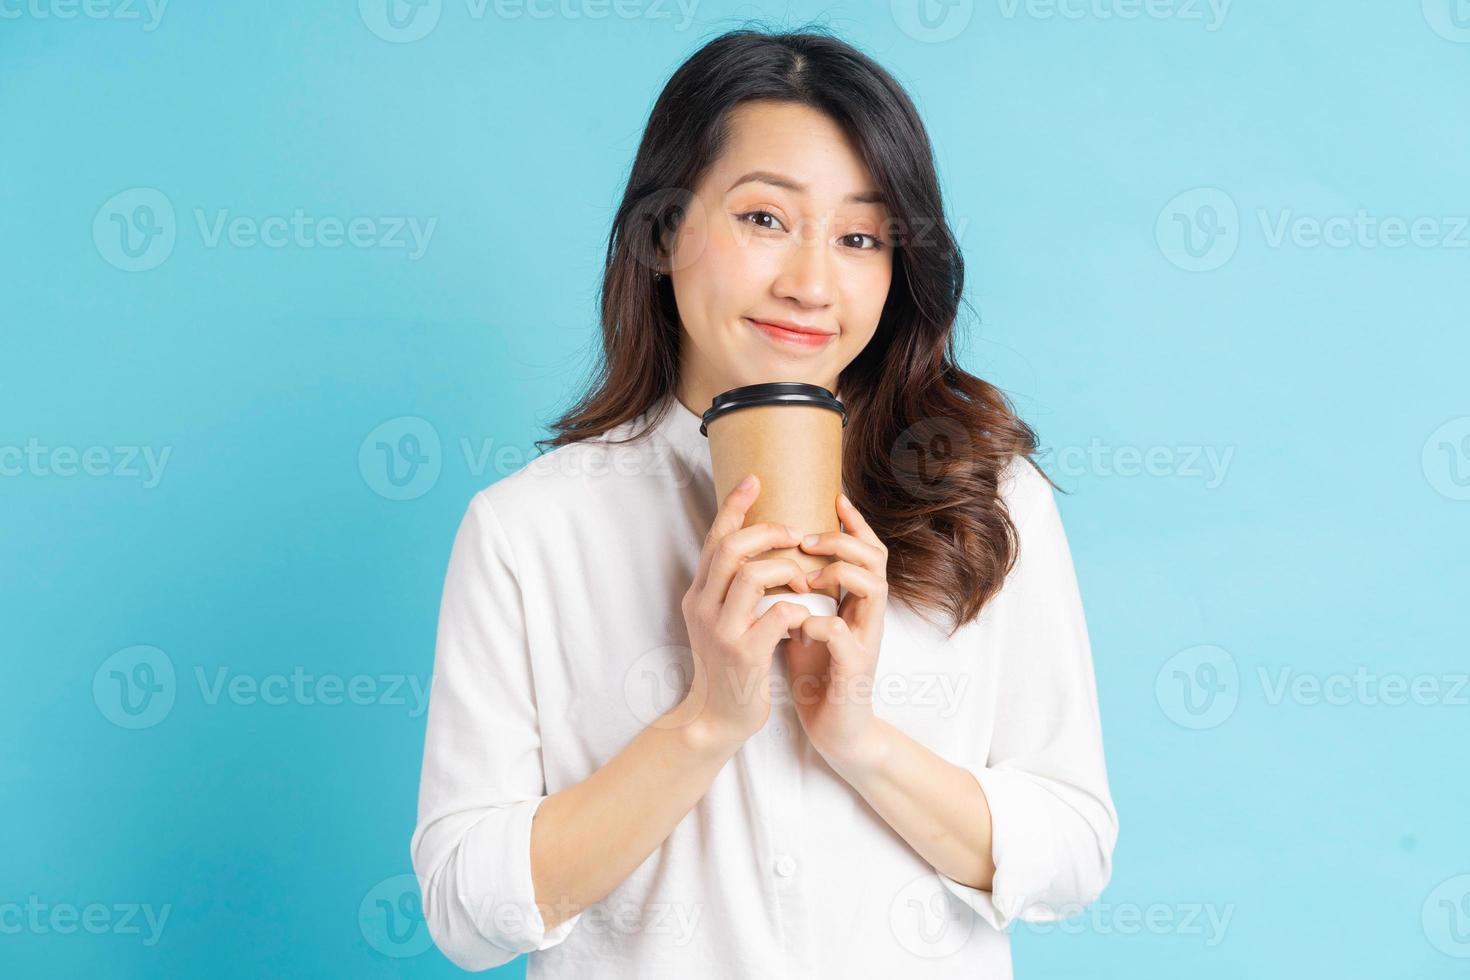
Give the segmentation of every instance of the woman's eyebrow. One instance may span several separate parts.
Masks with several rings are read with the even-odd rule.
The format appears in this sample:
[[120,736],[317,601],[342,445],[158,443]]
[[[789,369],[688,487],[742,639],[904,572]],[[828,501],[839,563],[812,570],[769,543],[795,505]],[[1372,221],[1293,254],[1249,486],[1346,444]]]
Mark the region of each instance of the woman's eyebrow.
[[[756,170],[745,174],[735,181],[727,190],[727,194],[743,183],[752,182],[760,182],[783,188],[803,195],[808,189],[807,185],[802,184],[789,177],[768,171]],[[844,199],[845,202],[881,205],[885,203],[883,195],[876,191],[865,191],[848,194]]]

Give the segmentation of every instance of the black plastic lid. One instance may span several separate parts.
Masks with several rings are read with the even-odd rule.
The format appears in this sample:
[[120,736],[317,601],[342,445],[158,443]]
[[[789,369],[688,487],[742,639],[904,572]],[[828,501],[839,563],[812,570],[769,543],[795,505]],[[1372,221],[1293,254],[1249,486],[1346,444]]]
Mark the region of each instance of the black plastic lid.
[[788,404],[811,405],[830,409],[841,413],[843,427],[847,422],[847,412],[842,403],[826,388],[812,384],[796,382],[774,382],[737,387],[715,396],[709,409],[703,413],[700,432],[707,437],[707,425],[718,416],[737,409],[761,405]]

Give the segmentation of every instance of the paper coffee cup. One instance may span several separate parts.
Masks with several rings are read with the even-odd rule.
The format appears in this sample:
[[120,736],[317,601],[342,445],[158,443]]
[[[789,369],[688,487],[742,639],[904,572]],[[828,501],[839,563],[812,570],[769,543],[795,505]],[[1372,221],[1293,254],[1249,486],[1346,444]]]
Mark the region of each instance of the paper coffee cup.
[[[723,501],[746,474],[755,473],[760,480],[760,493],[745,516],[745,526],[768,521],[789,525],[807,534],[841,530],[835,499],[841,491],[843,431],[847,421],[846,409],[833,393],[821,386],[796,382],[777,382],[733,388],[716,396],[701,420],[701,431],[708,439],[717,504]],[[779,600],[801,602],[817,615],[836,615],[838,585],[807,593],[798,593],[784,585],[768,588],[755,609],[758,616]],[[797,547],[772,549],[752,559],[790,558],[807,573],[833,562],[832,556],[808,554]]]

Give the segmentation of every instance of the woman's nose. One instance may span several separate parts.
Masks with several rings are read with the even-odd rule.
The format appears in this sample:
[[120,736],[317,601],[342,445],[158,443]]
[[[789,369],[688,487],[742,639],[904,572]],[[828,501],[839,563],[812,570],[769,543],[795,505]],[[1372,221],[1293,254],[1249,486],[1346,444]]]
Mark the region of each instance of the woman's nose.
[[782,295],[793,299],[805,306],[818,307],[828,304],[831,298],[831,271],[829,265],[830,257],[824,241],[819,234],[814,240],[812,235],[806,233],[788,251],[778,288]]

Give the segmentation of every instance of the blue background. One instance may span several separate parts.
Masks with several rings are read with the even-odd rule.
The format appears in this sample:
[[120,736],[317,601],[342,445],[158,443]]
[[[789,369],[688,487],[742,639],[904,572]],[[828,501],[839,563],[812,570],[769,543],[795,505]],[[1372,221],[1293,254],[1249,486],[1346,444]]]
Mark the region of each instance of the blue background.
[[[70,8],[64,0],[6,0],[0,27],[0,268],[0,549],[0,780],[0,902],[105,907],[100,934],[27,926],[0,932],[0,972],[8,976],[453,976],[402,900],[425,722],[411,686],[428,684],[440,587],[453,533],[473,492],[523,464],[590,364],[604,235],[649,109],[667,75],[706,39],[753,16],[772,26],[826,23],[876,57],[910,89],[930,129],[980,323],[968,331],[966,366],[1009,391],[1050,450],[1094,644],[1110,774],[1122,825],[1113,880],[1098,906],[1064,925],[1015,929],[1018,977],[1453,977],[1470,967],[1470,854],[1467,831],[1465,561],[1470,508],[1470,385],[1466,385],[1470,4],[1277,3],[1158,0],[1134,17],[1124,0],[958,2],[923,19],[903,3],[772,4],[638,2],[599,18],[585,2],[504,11],[445,0],[399,30],[377,3],[189,5]],[[256,223],[299,210],[314,221],[368,219],[366,247],[208,237],[220,215]],[[209,694],[219,677],[256,685],[295,672],[358,687],[360,703]],[[117,678],[151,679],[155,717],[132,715]],[[127,904],[170,910],[156,943],[124,920]],[[1384,704],[1383,678],[1423,678],[1421,703]],[[115,221],[172,231],[128,257]],[[1425,219],[1419,243],[1382,245],[1390,220]],[[432,230],[421,256],[388,219],[409,217]],[[1310,229],[1363,212],[1358,226],[1326,245]]]

